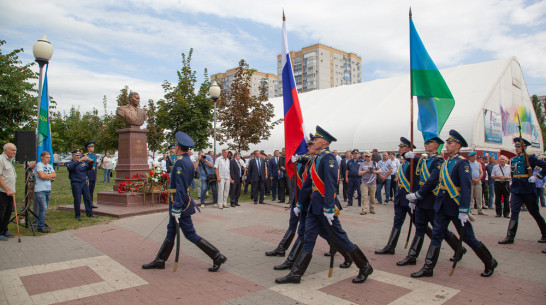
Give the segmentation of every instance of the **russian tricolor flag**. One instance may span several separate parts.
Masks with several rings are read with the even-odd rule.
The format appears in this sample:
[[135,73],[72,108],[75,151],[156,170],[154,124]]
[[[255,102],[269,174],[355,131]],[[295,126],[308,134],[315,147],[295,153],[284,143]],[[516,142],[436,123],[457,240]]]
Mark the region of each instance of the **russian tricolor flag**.
[[283,67],[282,74],[283,90],[284,112],[285,151],[285,156],[287,172],[290,178],[294,175],[294,164],[290,160],[291,156],[295,154],[302,154],[307,152],[307,135],[304,124],[296,86],[292,66],[290,55],[288,48],[286,26],[286,20],[283,11],[282,42],[282,60],[281,62]]

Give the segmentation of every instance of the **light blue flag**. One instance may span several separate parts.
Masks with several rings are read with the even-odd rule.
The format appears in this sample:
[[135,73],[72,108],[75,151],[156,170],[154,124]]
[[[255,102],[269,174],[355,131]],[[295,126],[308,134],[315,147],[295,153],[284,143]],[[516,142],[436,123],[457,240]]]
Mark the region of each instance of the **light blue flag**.
[[40,162],[40,156],[43,151],[48,151],[51,156],[50,163],[54,163],[52,144],[49,111],[49,106],[48,85],[47,76],[48,64],[46,68],[42,91],[40,109],[38,120],[38,135],[37,152],[37,156],[36,160]]

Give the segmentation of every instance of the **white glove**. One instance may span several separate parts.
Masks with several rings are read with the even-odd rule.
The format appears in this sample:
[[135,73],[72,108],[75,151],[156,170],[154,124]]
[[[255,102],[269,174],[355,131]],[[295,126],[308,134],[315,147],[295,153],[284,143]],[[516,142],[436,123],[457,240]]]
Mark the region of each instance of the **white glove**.
[[414,158],[416,154],[412,151],[408,151],[410,152],[406,152],[404,155],[405,160],[406,159],[410,159]]
[[465,224],[469,219],[469,215],[466,213],[459,213],[458,217],[460,220],[462,225],[464,226]]
[[537,177],[535,176],[531,176],[530,178],[529,176],[528,182],[531,183],[535,183],[537,179]]
[[297,159],[297,158],[294,154],[291,158],[291,162],[293,163],[296,163]]
[[417,201],[418,198],[417,197],[415,193],[411,193],[406,195],[406,199],[410,201],[410,202],[414,202]]
[[301,211],[298,207],[294,207],[293,211],[296,216],[300,216],[298,215],[302,212]]
[[416,207],[415,203],[411,202],[410,201],[409,206],[411,210],[411,213],[414,214],[414,211]]
[[330,225],[332,225],[332,221],[334,220],[334,213],[324,213],[326,212],[323,213],[324,215],[327,219]]

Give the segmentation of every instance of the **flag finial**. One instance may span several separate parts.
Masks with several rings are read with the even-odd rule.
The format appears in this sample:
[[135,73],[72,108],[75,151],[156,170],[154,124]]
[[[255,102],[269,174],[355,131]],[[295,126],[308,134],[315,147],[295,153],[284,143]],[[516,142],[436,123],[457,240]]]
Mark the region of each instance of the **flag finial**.
[[283,10],[283,22],[286,21],[285,15],[284,12],[284,8]]
[[412,14],[411,7],[410,5],[409,16],[410,20],[412,18]]

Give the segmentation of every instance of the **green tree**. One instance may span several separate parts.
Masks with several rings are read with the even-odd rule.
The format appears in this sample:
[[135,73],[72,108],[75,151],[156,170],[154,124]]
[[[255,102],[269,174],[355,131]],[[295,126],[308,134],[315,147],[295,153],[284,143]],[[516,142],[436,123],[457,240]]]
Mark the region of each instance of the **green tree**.
[[[21,47],[5,55],[0,48],[0,143],[12,142],[14,138],[14,132],[26,125],[26,129],[32,129],[32,124],[28,124],[37,116],[37,92],[30,80],[37,78],[37,74],[33,72],[30,67],[35,63],[23,65],[17,54],[24,50]],[[6,44],[5,40],[0,40],[0,46]],[[34,121],[34,129],[36,124]]]
[[546,147],[546,129],[545,120],[544,107],[540,101],[537,95],[533,95],[532,98],[532,104],[536,113],[539,124],[541,130],[543,141],[543,146]]
[[218,119],[220,123],[219,133],[218,137],[220,144],[227,143],[229,148],[239,151],[249,150],[249,144],[256,144],[268,139],[271,134],[271,129],[282,122],[282,119],[272,122],[274,115],[274,106],[268,101],[267,90],[267,85],[266,81],[262,81],[260,85],[260,93],[258,97],[251,96],[251,79],[255,69],[249,69],[249,65],[242,59],[239,64],[232,83],[229,88],[223,90],[223,93],[218,103],[219,108],[218,115]]
[[153,152],[155,158],[155,152],[162,149],[161,143],[162,144],[164,140],[164,130],[157,125],[157,109],[153,100],[154,99],[149,99],[147,108],[146,106],[147,118],[147,130],[148,128],[147,139],[148,149]]
[[[101,146],[105,151],[109,151],[114,152],[118,149],[118,144],[119,136],[117,130],[125,128],[125,124],[124,119],[118,116],[114,113],[106,114],[105,115],[102,120],[102,127]],[[120,90],[120,94],[118,95],[116,100],[118,106],[124,106],[129,104],[129,87],[125,86],[124,88]],[[107,103],[106,98],[104,98],[102,103]],[[105,114],[106,112],[106,105],[104,105],[105,109]]]
[[209,146],[208,139],[210,137],[211,123],[213,119],[212,109],[213,105],[207,96],[210,84],[208,77],[207,70],[204,71],[204,77],[205,81],[201,84],[200,88],[196,93],[196,73],[191,67],[191,60],[193,49],[190,49],[187,56],[182,52],[182,67],[180,71],[177,71],[178,83],[174,85],[166,81],[162,84],[165,94],[163,99],[158,101],[157,120],[157,126],[167,132],[166,138],[167,142],[173,142],[175,132],[182,131],[191,136],[195,143],[195,149],[200,150]]

